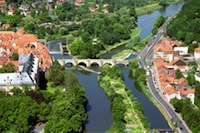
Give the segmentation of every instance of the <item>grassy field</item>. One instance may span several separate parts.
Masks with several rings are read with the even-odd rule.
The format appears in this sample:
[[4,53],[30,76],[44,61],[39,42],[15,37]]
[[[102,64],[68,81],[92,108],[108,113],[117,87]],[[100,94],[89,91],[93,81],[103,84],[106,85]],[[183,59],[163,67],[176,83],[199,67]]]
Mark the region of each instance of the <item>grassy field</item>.
[[[136,14],[139,16],[152,13],[153,12],[162,8],[163,7],[158,4],[160,3],[156,3],[152,4],[140,7],[136,7]],[[182,1],[180,0],[167,0],[168,5],[169,4],[173,4]]]
[[162,8],[158,3],[154,3],[156,4],[152,4],[141,7],[136,7],[136,14],[139,16],[146,14],[148,14],[152,13],[152,12]]
[[131,39],[137,38],[140,34],[141,30],[141,29],[139,27],[131,30],[131,35],[130,33]]
[[133,53],[133,50],[129,49],[126,49],[122,51],[117,54],[113,55],[112,58],[113,59],[124,59],[128,57],[129,55]]
[[53,94],[57,91],[56,90],[62,91],[64,89],[60,86],[52,87],[52,83],[49,83],[48,81],[47,86],[47,90],[46,91],[52,94]]

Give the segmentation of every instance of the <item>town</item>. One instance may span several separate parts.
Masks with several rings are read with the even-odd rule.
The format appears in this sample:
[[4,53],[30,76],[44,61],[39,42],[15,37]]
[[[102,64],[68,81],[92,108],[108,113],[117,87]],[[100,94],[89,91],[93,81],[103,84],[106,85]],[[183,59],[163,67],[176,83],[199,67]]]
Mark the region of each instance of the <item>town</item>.
[[[193,124],[190,119],[192,112],[197,118],[200,104],[199,96],[200,76],[200,44],[198,38],[190,37],[191,33],[185,34],[188,38],[184,37],[183,31],[176,33],[180,36],[176,37],[168,34],[172,31],[167,26],[179,17],[177,11],[165,18],[162,16],[156,20],[150,35],[141,39],[140,32],[136,27],[140,26],[134,5],[137,7],[137,11],[142,7],[140,2],[136,2],[125,0],[120,2],[104,0],[100,1],[88,0],[47,0],[18,2],[12,1],[0,0],[0,15],[6,18],[0,19],[0,98],[2,106],[0,109],[2,128],[0,124],[0,131],[21,132],[32,132],[36,133],[51,132],[96,132],[96,130],[90,127],[95,122],[90,119],[96,119],[98,115],[92,116],[90,111],[95,111],[103,118],[102,122],[107,119],[100,114],[105,110],[100,111],[100,107],[104,109],[103,105],[109,106],[108,113],[111,116],[109,124],[104,123],[104,127],[109,126],[107,129],[101,129],[99,132],[145,132],[179,132],[188,133],[197,131],[200,128],[193,126],[199,121],[199,117]],[[146,99],[151,102],[157,109],[167,123],[167,126],[159,128],[151,125],[147,110],[143,110],[144,101],[137,97],[134,91],[141,91]],[[118,48],[122,46],[116,55],[125,51],[125,55],[116,58],[113,56],[104,58],[102,55]],[[58,45],[59,51],[51,52],[49,46],[51,41],[58,41],[52,45]],[[157,4],[162,7],[167,7],[169,3],[158,0]],[[84,75],[91,76],[91,81],[84,79]],[[131,81],[132,89],[127,82],[127,77]],[[102,98],[108,100],[108,103],[101,102]],[[93,78],[98,87],[93,87]],[[152,110],[150,115],[157,115]],[[83,75],[81,79],[76,75]],[[155,4],[153,1],[148,4]],[[185,5],[185,0],[181,6]],[[127,74],[126,70],[131,70]],[[191,113],[186,112],[190,109]],[[15,127],[23,127],[18,129]]]
[[[179,41],[173,41],[169,38],[163,38],[158,44],[154,46],[154,56],[153,54],[154,62],[152,68],[152,72],[154,77],[155,83],[157,87],[158,91],[161,91],[170,103],[170,100],[176,97],[177,99],[181,99],[186,97],[190,98],[191,101],[194,105],[194,95],[195,91],[194,89],[189,87],[188,81],[185,79],[188,75],[186,74],[190,71],[192,71],[192,68],[188,66],[186,62],[193,61],[195,60],[193,59],[198,59],[198,55],[197,50],[200,48],[196,48],[194,52],[194,57],[190,54],[188,52],[188,47],[181,47]],[[177,72],[180,71],[179,73]]]

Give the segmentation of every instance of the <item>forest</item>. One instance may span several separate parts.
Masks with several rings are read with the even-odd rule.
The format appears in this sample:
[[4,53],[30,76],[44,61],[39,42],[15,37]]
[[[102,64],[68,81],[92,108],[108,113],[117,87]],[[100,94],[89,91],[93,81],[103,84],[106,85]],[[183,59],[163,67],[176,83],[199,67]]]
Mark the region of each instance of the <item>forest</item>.
[[200,7],[200,1],[198,0],[187,0],[187,1],[180,12],[174,20],[168,25],[167,30],[167,35],[174,39],[181,40],[185,43],[185,44],[190,46],[194,40],[199,42],[200,40],[200,35],[199,37],[200,31],[200,10],[199,5]]

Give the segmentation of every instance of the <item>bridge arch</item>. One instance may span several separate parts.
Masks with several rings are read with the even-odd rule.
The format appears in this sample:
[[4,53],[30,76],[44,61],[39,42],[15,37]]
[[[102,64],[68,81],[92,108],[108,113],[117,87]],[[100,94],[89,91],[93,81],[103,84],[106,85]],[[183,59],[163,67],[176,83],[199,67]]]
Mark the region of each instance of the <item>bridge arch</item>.
[[72,62],[65,62],[65,66],[68,67],[72,67],[76,65]]
[[80,62],[77,64],[85,67],[88,67],[88,65],[84,62]]
[[105,64],[104,62],[103,67],[104,65],[115,66],[108,62],[106,63]]
[[120,66],[121,67],[125,67],[127,65],[123,63],[117,63],[116,65]]
[[100,67],[101,66],[100,63],[97,62],[93,62],[89,65],[92,66],[96,66]]

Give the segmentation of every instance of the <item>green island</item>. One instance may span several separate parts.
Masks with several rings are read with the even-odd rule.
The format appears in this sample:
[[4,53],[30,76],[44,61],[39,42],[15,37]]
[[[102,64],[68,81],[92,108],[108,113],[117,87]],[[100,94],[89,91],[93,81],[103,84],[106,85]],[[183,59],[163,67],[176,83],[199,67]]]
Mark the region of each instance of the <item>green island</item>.
[[98,76],[98,80],[101,86],[111,101],[112,103],[111,109],[113,117],[112,116],[113,122],[113,123],[111,127],[106,133],[110,133],[114,132],[119,133],[128,131],[133,132],[146,132],[150,130],[150,126],[146,118],[143,116],[141,104],[138,103],[136,98],[133,97],[131,90],[124,85],[123,81],[123,77],[120,71],[120,70],[119,66],[115,66],[111,67],[109,65],[105,65],[102,69],[102,73]]

